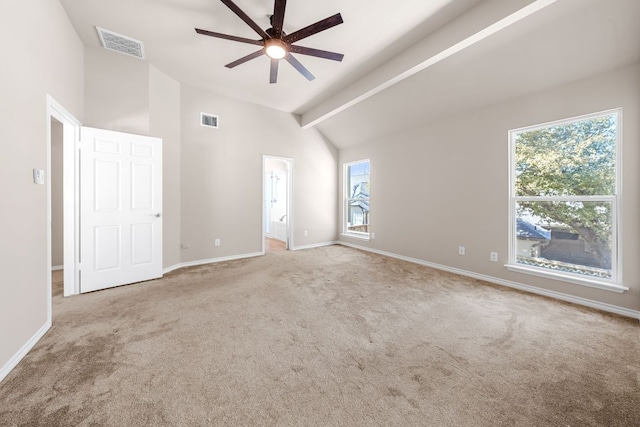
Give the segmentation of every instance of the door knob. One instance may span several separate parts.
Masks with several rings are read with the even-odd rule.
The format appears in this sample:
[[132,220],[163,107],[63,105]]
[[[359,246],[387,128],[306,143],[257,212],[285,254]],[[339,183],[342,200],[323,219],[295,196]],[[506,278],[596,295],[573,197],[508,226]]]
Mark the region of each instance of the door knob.
[[161,214],[159,213],[154,213],[156,214],[151,214],[148,216],[152,216],[157,218],[161,217]]

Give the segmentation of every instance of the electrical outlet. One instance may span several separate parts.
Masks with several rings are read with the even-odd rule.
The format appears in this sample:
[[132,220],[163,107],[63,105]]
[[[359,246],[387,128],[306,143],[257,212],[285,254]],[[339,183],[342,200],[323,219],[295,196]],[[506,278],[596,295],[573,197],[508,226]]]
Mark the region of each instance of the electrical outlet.
[[494,262],[498,262],[498,253],[496,252],[490,252],[490,261]]
[[458,254],[461,255],[465,255],[466,251],[464,246],[459,246],[458,250]]
[[308,236],[308,230],[304,230],[304,235],[305,237]]
[[190,249],[190,245],[188,243],[185,243],[181,244],[181,249]]
[[370,234],[371,238],[371,239],[375,239],[375,233],[373,232]]
[[217,246],[220,246],[221,244],[221,240],[219,239],[215,239],[214,243],[216,247]]

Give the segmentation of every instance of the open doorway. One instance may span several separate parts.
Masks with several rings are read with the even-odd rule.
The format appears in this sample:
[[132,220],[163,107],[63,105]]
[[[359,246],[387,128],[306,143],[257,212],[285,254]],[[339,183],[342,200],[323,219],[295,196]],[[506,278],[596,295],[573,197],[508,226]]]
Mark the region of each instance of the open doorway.
[[51,205],[51,235],[52,297],[62,296],[64,292],[64,229],[63,176],[63,123],[51,116],[50,121],[50,141],[51,145],[50,150],[51,154],[50,173]]
[[291,249],[292,211],[291,207],[292,191],[292,181],[293,159],[270,156],[263,156],[263,251],[268,252]]
[[47,170],[45,182],[47,186],[47,222],[50,226],[47,232],[48,267],[51,273],[47,281],[48,305],[48,318],[50,323],[52,318],[52,296],[78,294],[77,277],[79,273],[76,264],[78,259],[76,238],[77,194],[77,151],[76,144],[79,139],[80,129],[80,122],[50,96],[47,96]]

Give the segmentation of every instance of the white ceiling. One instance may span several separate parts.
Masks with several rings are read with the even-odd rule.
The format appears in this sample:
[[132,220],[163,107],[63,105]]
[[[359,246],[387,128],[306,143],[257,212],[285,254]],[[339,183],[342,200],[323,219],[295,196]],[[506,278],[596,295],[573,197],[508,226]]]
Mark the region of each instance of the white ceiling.
[[[306,106],[313,105],[315,99],[332,87],[374,68],[398,50],[402,50],[479,2],[481,0],[397,0],[393,2],[378,0],[288,0],[284,22],[284,31],[290,33],[340,12],[344,23],[296,43],[303,46],[343,53],[345,57],[342,63],[303,55],[295,55],[317,78],[310,83],[286,62],[280,65],[277,85],[269,85],[269,60],[264,56],[250,61],[233,69],[226,69],[224,65],[259,49],[255,46],[195,34],[194,27],[254,39],[260,38],[254,31],[219,0],[60,0],[85,46],[99,47],[100,43],[95,30],[96,26],[142,41],[145,47],[146,59],[156,67],[180,82],[246,101],[289,112],[301,113]],[[264,29],[270,28],[268,16],[273,13],[274,0],[233,0],[237,5]]]
[[[303,126],[317,126],[337,147],[342,148],[462,111],[466,111],[640,61],[640,1],[636,0],[340,0],[288,0],[283,30],[289,33],[339,12],[345,23],[300,41],[296,44],[346,54],[342,63],[301,55],[296,56],[317,78],[310,83],[287,63],[280,65],[277,85],[269,85],[269,62],[265,56],[228,70],[224,65],[257,50],[256,46],[198,35],[193,27],[255,39],[260,37],[219,0],[60,0],[85,46],[100,47],[96,26],[140,40],[144,43],[147,61],[181,83],[215,92],[223,95],[300,115]],[[236,4],[264,29],[269,27],[268,16],[273,12],[273,0],[235,0]]]

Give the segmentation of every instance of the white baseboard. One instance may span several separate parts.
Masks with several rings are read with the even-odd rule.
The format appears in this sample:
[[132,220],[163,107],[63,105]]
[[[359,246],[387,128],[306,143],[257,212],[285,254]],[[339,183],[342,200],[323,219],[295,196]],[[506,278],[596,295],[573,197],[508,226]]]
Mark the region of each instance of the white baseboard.
[[170,272],[181,268],[202,265],[227,261],[249,258],[265,255],[263,252],[255,252],[253,253],[242,254],[223,257],[215,258],[199,260],[186,262],[173,265],[163,269],[163,274],[166,274]]
[[65,269],[63,265],[55,265],[57,266],[52,266],[51,270],[53,271],[57,271]]
[[4,379],[26,355],[44,335],[51,327],[51,320],[48,320],[20,349],[0,370],[0,382],[4,380]]
[[325,242],[307,245],[300,246],[296,246],[289,249],[292,251],[294,251],[310,249],[334,245],[338,243],[338,241],[331,241],[329,242]]
[[401,260],[468,277],[536,294],[604,311],[640,320],[640,311],[633,310],[613,305],[571,295],[541,288],[473,272],[430,262],[422,260],[362,246],[339,240],[338,244],[382,255]]
[[[180,263],[167,267],[163,269],[163,275],[181,268],[202,265],[227,261],[241,259],[256,257],[265,255],[265,252],[253,252],[255,253],[250,253],[210,259],[199,260]],[[329,242],[325,242],[308,245],[291,247],[290,251],[294,251],[310,249],[319,247],[335,245],[339,242],[335,241],[331,241]]]
[[163,268],[163,275],[181,268],[183,267],[182,264],[179,263],[165,268]]

